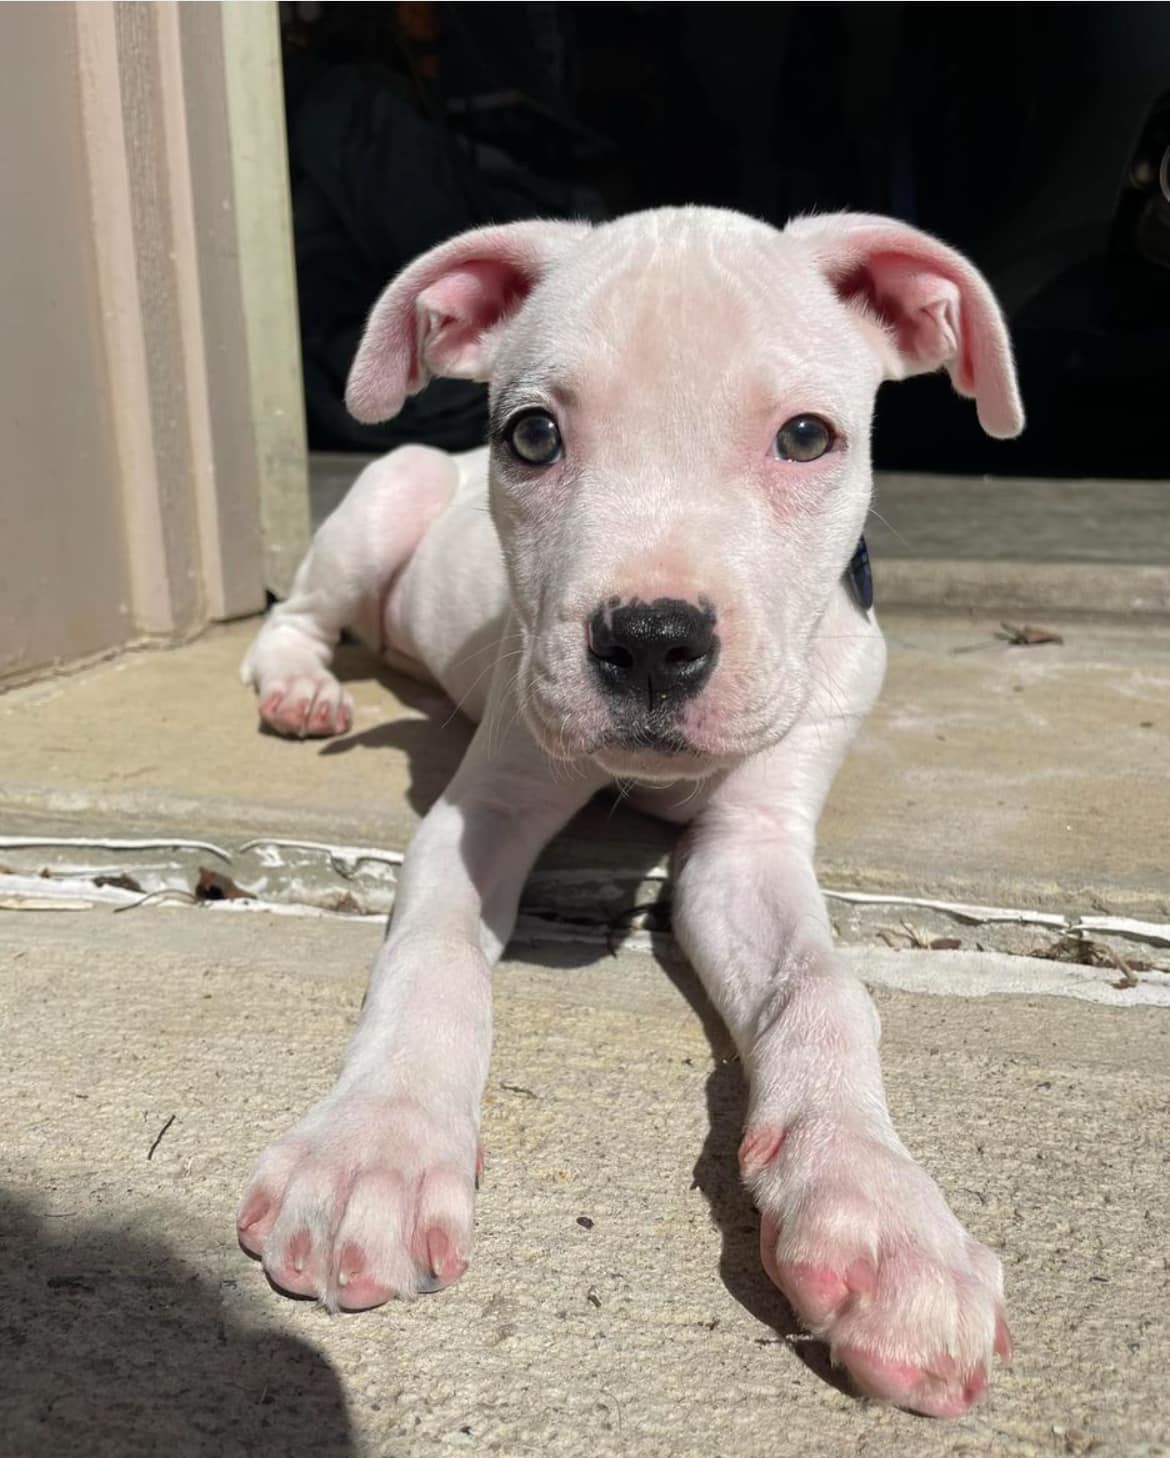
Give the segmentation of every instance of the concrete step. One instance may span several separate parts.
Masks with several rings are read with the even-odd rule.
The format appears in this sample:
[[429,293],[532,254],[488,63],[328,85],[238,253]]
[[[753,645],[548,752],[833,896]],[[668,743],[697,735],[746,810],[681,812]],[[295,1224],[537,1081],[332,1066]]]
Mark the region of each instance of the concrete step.
[[1170,620],[1170,482],[1143,480],[1114,481],[977,478],[885,473],[877,477],[873,508],[867,528],[879,603],[906,609],[1105,616]]
[[[1004,612],[1170,619],[1170,481],[976,477],[878,472],[866,534],[874,565],[878,606],[883,610]],[[369,456],[315,452],[310,463],[314,522],[319,523],[342,499]]]
[[[818,866],[827,885],[1060,911],[1170,918],[1165,826],[1170,798],[1170,627],[1045,619],[1064,641],[1020,648],[1002,640],[996,616],[890,613],[882,617],[890,645],[890,669],[883,696],[836,783],[822,822]],[[135,654],[0,695],[0,834],[21,829],[132,834],[163,830],[210,839],[266,835],[401,849],[459,761],[470,730],[438,693],[378,669],[360,649],[343,649],[340,669],[357,701],[354,730],[339,740],[296,743],[259,731],[253,696],[239,685],[235,670],[255,625],[241,622],[172,651]],[[550,848],[545,866],[610,868],[635,875],[660,861],[672,842],[665,827],[623,809],[594,805]]]

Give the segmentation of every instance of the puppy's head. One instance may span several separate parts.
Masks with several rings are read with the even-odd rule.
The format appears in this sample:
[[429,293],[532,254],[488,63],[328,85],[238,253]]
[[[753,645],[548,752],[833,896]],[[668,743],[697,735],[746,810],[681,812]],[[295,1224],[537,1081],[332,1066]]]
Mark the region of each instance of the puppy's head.
[[727,211],[688,207],[636,214],[603,226],[533,222],[466,233],[417,260],[390,286],[375,307],[351,374],[346,402],[362,421],[387,419],[434,374],[490,381],[491,499],[524,640],[518,684],[522,706],[539,741],[555,756],[592,756],[614,775],[652,781],[702,775],[781,739],[809,695],[812,640],[860,536],[872,489],[868,434],[879,382],[944,367],[992,436],[1018,434],[1022,416],[1005,325],[985,281],[965,259],[930,237],[889,219],[849,214],[802,219],[782,231]]

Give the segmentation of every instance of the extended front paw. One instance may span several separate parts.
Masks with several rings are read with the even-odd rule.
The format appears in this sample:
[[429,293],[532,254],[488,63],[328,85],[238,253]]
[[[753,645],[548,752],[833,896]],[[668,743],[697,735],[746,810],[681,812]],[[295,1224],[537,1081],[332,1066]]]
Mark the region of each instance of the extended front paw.
[[929,1176],[893,1141],[853,1134],[810,1120],[784,1130],[761,1126],[750,1131],[741,1148],[741,1164],[761,1211],[761,1254],[765,1268],[809,1330],[828,1342],[834,1361],[846,1368],[862,1394],[932,1416],[951,1417],[964,1413],[986,1388],[993,1354],[1010,1357],[1010,1339],[1004,1313],[1002,1270],[997,1256],[966,1233]]
[[447,1285],[464,1273],[471,1248],[477,1154],[476,1131],[471,1121],[435,1116],[411,1099],[352,1094],[328,1097],[293,1132],[264,1151],[241,1205],[237,1223],[241,1246],[260,1259],[273,1284],[290,1294],[318,1297],[331,1307],[357,1311]]

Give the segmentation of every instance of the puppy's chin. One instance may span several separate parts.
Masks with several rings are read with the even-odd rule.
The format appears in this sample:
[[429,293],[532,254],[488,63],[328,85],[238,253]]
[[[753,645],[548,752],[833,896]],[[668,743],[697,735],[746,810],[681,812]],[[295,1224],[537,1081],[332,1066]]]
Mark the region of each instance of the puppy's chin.
[[711,774],[718,766],[714,760],[691,747],[674,747],[661,749],[629,748],[616,742],[601,746],[592,756],[595,763],[616,780],[634,782],[644,785],[666,785],[685,780],[700,780]]

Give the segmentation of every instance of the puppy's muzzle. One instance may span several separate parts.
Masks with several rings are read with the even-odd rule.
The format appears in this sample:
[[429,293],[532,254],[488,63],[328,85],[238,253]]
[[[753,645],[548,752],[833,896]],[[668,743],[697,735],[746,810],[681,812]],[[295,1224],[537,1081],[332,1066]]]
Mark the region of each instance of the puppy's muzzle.
[[636,600],[627,605],[598,608],[589,622],[588,651],[594,676],[603,692],[615,702],[631,708],[637,706],[652,714],[679,708],[686,699],[695,696],[709,680],[719,653],[715,609],[702,598],[698,605],[679,599],[661,598],[645,605]]

